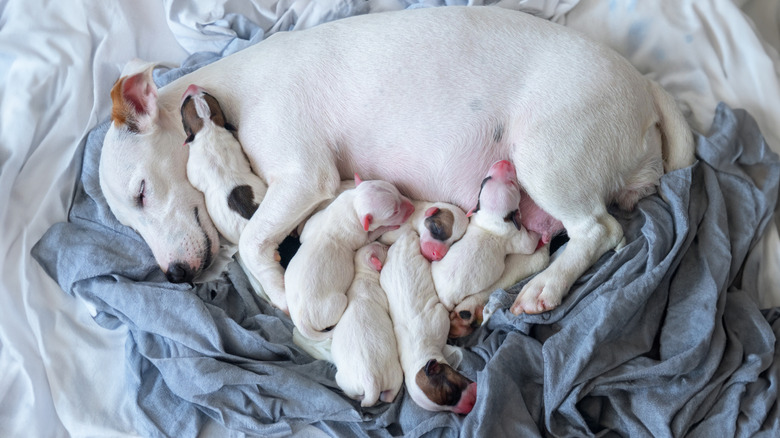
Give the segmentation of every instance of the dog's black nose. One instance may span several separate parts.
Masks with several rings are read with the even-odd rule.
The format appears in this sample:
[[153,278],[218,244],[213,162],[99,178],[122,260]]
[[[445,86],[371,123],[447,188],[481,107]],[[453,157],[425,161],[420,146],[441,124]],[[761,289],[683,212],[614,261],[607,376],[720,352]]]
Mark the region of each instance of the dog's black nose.
[[191,282],[194,277],[194,273],[192,269],[186,264],[179,262],[169,265],[166,275],[168,280],[173,283],[180,283]]

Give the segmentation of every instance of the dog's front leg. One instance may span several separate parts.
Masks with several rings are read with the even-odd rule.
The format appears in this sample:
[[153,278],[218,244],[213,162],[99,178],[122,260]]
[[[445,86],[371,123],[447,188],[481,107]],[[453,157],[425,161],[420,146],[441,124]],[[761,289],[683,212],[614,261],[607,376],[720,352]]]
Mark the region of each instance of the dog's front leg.
[[333,197],[338,183],[338,176],[333,178],[334,184],[306,184],[314,179],[299,178],[283,178],[278,182],[270,184],[265,197],[241,234],[239,242],[239,251],[249,271],[260,283],[274,305],[288,314],[288,307],[284,287],[284,270],[279,262],[277,252],[279,243],[312,213],[316,206],[322,202]]
[[518,295],[510,310],[517,315],[522,313],[535,314],[552,310],[560,304],[562,299],[576,280],[605,253],[621,244],[623,237],[623,231],[621,225],[603,207],[596,215],[577,218],[573,221],[563,221],[570,239],[558,257],[545,269],[527,283]]

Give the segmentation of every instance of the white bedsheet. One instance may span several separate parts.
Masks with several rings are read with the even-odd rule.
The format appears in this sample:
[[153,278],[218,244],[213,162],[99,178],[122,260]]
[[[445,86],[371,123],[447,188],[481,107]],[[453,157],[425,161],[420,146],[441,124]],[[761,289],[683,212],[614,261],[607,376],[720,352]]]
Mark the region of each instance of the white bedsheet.
[[[131,2],[0,0],[0,273],[0,436],[134,436],[134,404],[125,388],[125,329],[107,330],[93,322],[84,304],[63,293],[30,256],[30,249],[51,225],[66,219],[80,164],[84,135],[110,113],[109,91],[126,61],[134,57],[177,64],[193,51],[219,50],[234,37],[224,25],[232,13],[243,14],[270,31],[298,29],[358,12],[357,2],[296,0],[237,2],[214,0],[200,2],[137,0]],[[725,1],[670,0],[661,2],[574,0],[503,1],[498,3],[524,9],[575,28],[609,44],[625,55],[644,73],[663,84],[689,112],[692,127],[706,133],[718,100],[747,109],[757,120],[771,147],[780,152],[780,62],[778,57],[780,8],[775,0]],[[751,260],[762,268],[759,277],[767,305],[780,305],[780,244],[775,227]],[[401,8],[408,3],[445,3],[433,1],[372,0],[360,7],[376,11]]]

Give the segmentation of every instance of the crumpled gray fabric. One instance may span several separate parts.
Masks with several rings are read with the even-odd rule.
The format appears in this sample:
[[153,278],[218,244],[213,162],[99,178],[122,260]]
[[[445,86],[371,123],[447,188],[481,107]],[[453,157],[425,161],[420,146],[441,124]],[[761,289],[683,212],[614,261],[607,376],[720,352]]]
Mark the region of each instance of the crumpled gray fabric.
[[[575,285],[560,307],[543,315],[515,317],[506,310],[523,283],[490,297],[495,311],[487,326],[466,340],[462,372],[478,383],[477,403],[469,416],[428,412],[415,405],[403,391],[395,402],[364,409],[341,393],[334,381],[334,366],[311,358],[292,342],[290,320],[254,295],[243,272],[233,262],[222,279],[194,286],[167,283],[147,246],[136,233],[118,223],[106,205],[98,183],[99,156],[108,121],[96,128],[87,140],[79,185],[67,223],[54,224],[31,253],[67,293],[87,301],[96,309],[95,320],[105,328],[127,325],[127,389],[137,396],[140,434],[151,436],[195,436],[208,417],[234,431],[263,436],[284,436],[309,423],[333,436],[680,436],[780,435],[777,395],[779,371],[775,346],[780,327],[780,310],[758,311],[754,281],[740,276],[745,256],[771,219],[778,195],[780,164],[764,143],[755,122],[747,113],[720,105],[710,135],[697,135],[697,164],[663,176],[660,192],[641,201],[634,212],[614,212],[623,225],[628,243],[619,253],[608,252]],[[231,52],[194,54],[182,68],[154,74],[159,86]]]

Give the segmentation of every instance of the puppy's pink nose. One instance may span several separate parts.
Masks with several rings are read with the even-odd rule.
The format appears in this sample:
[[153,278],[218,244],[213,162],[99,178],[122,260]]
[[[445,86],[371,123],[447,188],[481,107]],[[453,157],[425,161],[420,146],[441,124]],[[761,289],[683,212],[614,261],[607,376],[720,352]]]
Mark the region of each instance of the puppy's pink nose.
[[197,85],[191,83],[182,96],[182,100],[183,100],[190,96],[198,95],[203,93],[203,88]]
[[515,170],[513,165],[510,161],[506,160],[502,160],[495,163],[491,166],[491,173],[500,173],[502,174],[507,173],[511,173],[513,174]]

